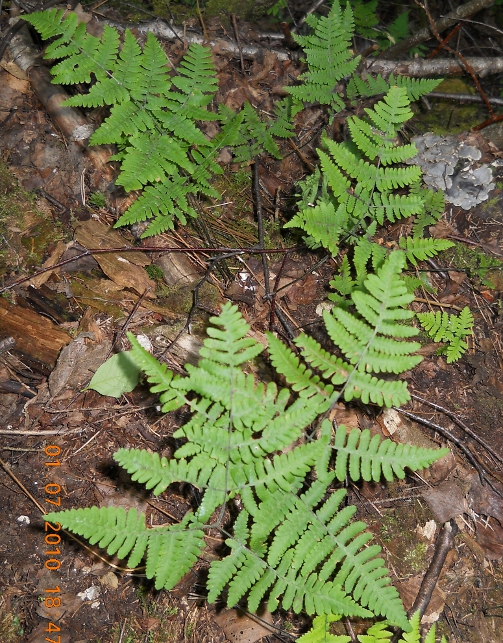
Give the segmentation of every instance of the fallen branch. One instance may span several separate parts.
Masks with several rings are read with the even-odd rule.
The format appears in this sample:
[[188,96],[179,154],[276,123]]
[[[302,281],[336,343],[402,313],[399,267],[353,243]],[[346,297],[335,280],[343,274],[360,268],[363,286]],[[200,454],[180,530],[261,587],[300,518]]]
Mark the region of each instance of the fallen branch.
[[[484,102],[483,98],[479,95],[463,94],[452,93],[442,92],[431,92],[426,96],[429,98],[434,98],[450,100],[456,100],[462,102],[467,102],[480,103]],[[491,97],[486,98],[491,104],[498,105],[503,105],[503,98]]]
[[[471,16],[483,9],[493,5],[495,0],[472,0],[466,4],[458,7],[436,22],[435,25],[437,31],[441,32],[455,25],[458,20]],[[432,38],[433,34],[429,26],[420,30],[408,38],[389,48],[382,54],[381,59],[391,59],[395,58],[401,54],[408,51],[419,44]]]
[[[458,59],[435,59],[431,60],[419,59],[397,61],[385,60],[380,58],[366,61],[364,68],[365,70],[376,74],[380,73],[384,76],[388,76],[392,73],[396,75],[404,75],[412,77],[449,76],[461,75],[465,73],[465,69]],[[473,71],[481,77],[484,77],[490,74],[501,73],[503,70],[503,57],[469,57],[465,59]]]

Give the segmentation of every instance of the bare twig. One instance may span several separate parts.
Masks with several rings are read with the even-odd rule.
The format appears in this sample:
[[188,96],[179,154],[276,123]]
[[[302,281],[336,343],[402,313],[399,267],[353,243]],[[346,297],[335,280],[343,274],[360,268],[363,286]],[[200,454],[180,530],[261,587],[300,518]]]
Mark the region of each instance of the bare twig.
[[481,96],[492,119],[494,119],[495,115],[491,105],[488,101],[486,96],[480,84],[480,82],[476,74],[469,64],[464,56],[458,51],[453,49],[446,44],[445,39],[442,40],[434,21],[428,9],[427,0],[425,0],[423,5],[419,0],[415,0],[416,4],[425,10],[432,32],[440,44],[444,49],[457,57],[471,76]]
[[[450,12],[443,18],[439,20],[435,23],[435,27],[438,32],[441,32],[456,24],[459,19],[466,18],[476,13],[481,10],[494,4],[494,0],[473,0],[463,5],[459,6],[454,10]],[[405,52],[408,51],[417,45],[431,38],[432,34],[430,27],[427,27],[420,30],[415,34],[391,47],[384,52],[381,58],[392,59]]]
[[416,612],[419,611],[421,616],[423,616],[428,606],[437,583],[448,553],[452,548],[455,537],[458,531],[458,527],[453,519],[443,525],[435,544],[435,551],[431,562],[423,578],[419,591],[413,604],[408,613],[409,618]]
[[290,31],[295,32],[305,23],[307,16],[308,16],[316,11],[325,1],[326,0],[315,0],[314,4],[307,10],[305,15],[298,21],[296,26]]
[[488,478],[487,475],[492,475],[465,444],[447,429],[422,417],[400,408],[392,407],[398,412],[415,421],[436,431],[455,444],[465,455],[474,468],[476,469],[482,484],[486,483],[501,497],[501,493]]
[[243,74],[245,73],[245,69],[243,55],[240,40],[239,33],[236,16],[235,14],[232,14],[232,20],[233,28],[236,40],[236,43],[239,51],[241,70]]
[[[436,98],[450,100],[456,100],[462,102],[484,102],[483,98],[480,95],[462,94],[442,92],[431,92],[426,96],[429,98]],[[487,97],[488,102],[495,105],[503,105],[503,98],[491,97]]]
[[457,414],[450,410],[437,404],[420,397],[414,394],[411,394],[411,398],[429,406],[443,413],[453,420],[457,425],[465,431],[465,433],[471,437],[487,450],[495,459],[502,463],[503,463],[503,457],[497,454],[489,444],[481,438],[461,420]]

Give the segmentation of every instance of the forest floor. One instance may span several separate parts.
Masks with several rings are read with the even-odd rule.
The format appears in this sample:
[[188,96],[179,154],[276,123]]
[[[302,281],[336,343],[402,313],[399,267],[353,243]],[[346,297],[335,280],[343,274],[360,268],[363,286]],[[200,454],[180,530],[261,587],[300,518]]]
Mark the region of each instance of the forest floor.
[[[218,185],[224,201],[205,204],[200,224],[140,241],[131,229],[110,230],[129,197],[117,189],[105,191],[111,177],[94,169],[77,145],[67,140],[54,125],[23,75],[3,67],[0,71],[0,230],[3,242],[0,265],[3,286],[91,247],[119,247],[136,242],[138,252],[130,264],[97,256],[75,261],[10,289],[0,301],[0,432],[2,439],[0,561],[0,637],[4,642],[56,640],[60,643],[207,642],[291,641],[308,627],[308,619],[280,611],[262,622],[204,601],[204,574],[215,548],[171,592],[157,591],[141,572],[130,573],[99,550],[43,528],[42,511],[95,505],[138,507],[152,526],[180,519],[195,500],[190,489],[176,486],[155,498],[129,480],[111,458],[120,447],[151,449],[168,456],[173,449],[172,433],[182,420],[181,413],[160,414],[157,397],[141,386],[117,399],[83,389],[110,351],[128,347],[123,330],[146,335],[158,356],[181,331],[178,343],[164,356],[170,368],[180,373],[186,361],[195,361],[208,319],[228,297],[236,301],[260,342],[269,326],[270,309],[263,301],[244,292],[237,274],[246,269],[260,285],[262,265],[253,257],[244,265],[232,260],[205,281],[187,333],[187,317],[192,309],[192,290],[203,279],[210,255],[189,250],[207,246],[249,247],[258,243],[250,168],[239,168],[222,156],[225,172]],[[467,211],[449,204],[437,229],[439,235],[456,240],[455,247],[439,256],[437,269],[424,263],[432,289],[415,302],[416,310],[439,309],[455,312],[469,305],[476,320],[468,353],[450,366],[426,337],[422,337],[424,361],[406,377],[414,398],[404,409],[453,433],[473,454],[473,461],[441,432],[390,410],[380,415],[356,403],[335,409],[335,421],[418,444],[451,446],[452,454],[424,473],[390,484],[349,485],[349,499],[382,547],[391,575],[408,610],[434,553],[440,526],[454,516],[459,528],[425,617],[452,641],[467,643],[500,643],[503,626],[503,497],[503,427],[502,273],[503,245],[503,128],[470,135],[469,128],[485,119],[482,107],[459,108],[438,100],[430,114],[417,107],[407,135],[414,136],[430,131],[455,136],[482,151],[481,163],[494,164],[495,187],[487,200]],[[321,334],[320,311],[337,264],[320,252],[297,251],[283,263],[269,256],[278,306],[293,328]],[[299,152],[285,143],[281,162],[264,157],[260,169],[261,203],[267,219],[267,248],[288,247],[297,241],[280,230],[294,212],[293,188],[316,160],[316,136]],[[279,62],[274,55],[241,66],[239,59],[216,52],[221,101],[236,110],[247,100],[269,107],[277,90],[299,69],[295,64]],[[315,132],[324,119],[314,107],[297,126],[304,133]],[[404,221],[381,229],[382,243],[390,245],[399,238]],[[186,248],[183,255],[141,250],[150,246]],[[481,484],[474,462],[491,474],[492,487]],[[491,447],[488,451],[465,433],[460,421]],[[166,46],[176,63],[183,52],[180,43]],[[243,26],[242,43],[253,38],[252,30]],[[209,25],[215,36],[225,37],[219,25]],[[369,623],[352,623],[357,634]],[[12,334],[15,347],[2,341]]]

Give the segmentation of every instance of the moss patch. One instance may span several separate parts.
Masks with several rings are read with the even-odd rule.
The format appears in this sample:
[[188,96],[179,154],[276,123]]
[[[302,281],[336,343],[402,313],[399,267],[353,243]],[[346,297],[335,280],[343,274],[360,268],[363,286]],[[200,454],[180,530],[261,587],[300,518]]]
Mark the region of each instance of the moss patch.
[[41,264],[47,253],[47,248],[54,242],[63,238],[61,227],[53,221],[49,214],[43,213],[36,203],[36,195],[25,190],[19,186],[17,180],[6,165],[0,161],[0,232],[3,242],[0,252],[0,278],[8,273],[13,277],[22,267],[30,269],[36,268]]

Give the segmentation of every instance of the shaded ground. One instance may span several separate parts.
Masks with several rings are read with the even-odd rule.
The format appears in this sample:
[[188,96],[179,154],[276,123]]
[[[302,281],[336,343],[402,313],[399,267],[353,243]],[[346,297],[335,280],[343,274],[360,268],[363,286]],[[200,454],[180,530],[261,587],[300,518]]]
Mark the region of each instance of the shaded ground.
[[[148,448],[169,456],[175,447],[172,433],[183,420],[182,414],[159,415],[156,397],[141,387],[117,400],[81,390],[110,351],[125,346],[121,328],[147,335],[159,355],[184,328],[192,301],[191,291],[203,276],[206,257],[190,253],[168,267],[157,252],[137,252],[136,290],[125,287],[133,269],[88,258],[47,276],[48,280],[18,287],[1,300],[0,341],[9,320],[22,309],[38,315],[30,342],[5,348],[0,357],[0,414],[4,468],[0,475],[0,504],[4,517],[0,540],[1,561],[0,633],[3,640],[36,642],[52,636],[61,643],[148,641],[218,642],[226,640],[253,641],[271,630],[231,636],[229,614],[217,619],[217,608],[204,603],[204,571],[221,544],[215,534],[208,539],[207,557],[171,592],[157,592],[141,573],[124,571],[119,560],[105,560],[97,551],[64,535],[45,531],[39,507],[49,511],[59,501],[61,508],[120,505],[142,508],[152,525],[180,519],[197,500],[190,488],[174,488],[154,499],[133,485],[113,463],[112,454],[120,447]],[[453,447],[454,456],[428,472],[390,485],[351,486],[349,498],[384,549],[387,562],[407,609],[413,602],[419,583],[430,561],[443,510],[439,498],[452,505],[456,493],[463,504],[458,520],[460,532],[442,573],[429,611],[431,623],[440,616],[439,629],[453,641],[497,643],[503,628],[503,503],[486,485],[482,487],[465,454]],[[2,126],[0,182],[0,225],[4,244],[0,262],[3,285],[31,272],[49,258],[58,259],[100,237],[113,244],[108,228],[124,208],[125,195],[112,190],[88,202],[109,180],[93,172],[78,148],[61,137],[31,92],[29,84],[0,69],[1,110],[16,106],[16,112],[0,112]],[[425,265],[440,302],[457,310],[468,304],[477,315],[470,351],[455,365],[447,365],[424,337],[426,360],[407,377],[413,394],[452,410],[503,459],[503,393],[501,327],[502,184],[488,200],[469,213],[450,206],[443,218],[452,236],[469,239],[441,256],[439,270]],[[165,246],[200,247],[207,243],[247,246],[257,242],[249,173],[229,164],[220,188],[226,204],[210,204],[203,219],[211,237],[200,227],[160,236],[154,243]],[[291,256],[285,264],[271,263],[273,285],[283,289],[277,305],[291,325],[320,334],[316,306],[324,300],[335,264],[314,253]],[[231,262],[220,272],[216,271],[200,291],[200,307],[192,319],[191,334],[185,332],[166,358],[174,371],[195,358],[208,317],[228,295],[238,302],[259,341],[268,327],[269,311],[257,295],[251,299],[235,277],[243,265]],[[268,247],[290,243],[279,232],[281,224],[290,217],[292,185],[306,173],[305,162],[315,160],[314,142],[299,155],[285,147],[283,162],[265,161],[261,170],[263,208],[268,216]],[[244,80],[238,64],[220,57],[221,99],[236,108],[251,98],[269,107],[274,88],[286,84],[286,75],[299,71],[273,60],[266,75],[263,63],[255,63]],[[406,409],[451,431],[462,440],[495,476],[494,486],[503,481],[500,461],[466,436],[451,418],[415,400]],[[337,421],[389,435],[392,414],[375,417],[371,409],[352,407],[335,411]],[[308,623],[292,614],[278,612],[271,621],[276,635],[287,642],[303,631]],[[401,430],[415,443],[446,444],[445,436],[402,418]],[[484,163],[496,160],[503,151],[479,138]],[[246,265],[260,294],[261,264],[253,258]],[[383,243],[393,243],[400,235],[400,225],[383,230]],[[312,109],[305,131],[319,128],[324,118]],[[427,503],[422,494],[430,486],[441,489],[439,497]],[[123,230],[118,245],[135,241],[132,231]],[[49,624],[63,610],[58,632]],[[47,591],[57,587],[61,604]],[[239,631],[253,626],[247,621],[237,626]],[[50,340],[41,355],[42,337]],[[417,302],[417,310],[426,310],[424,302]],[[417,131],[427,131],[418,119]],[[149,296],[139,297],[150,286]]]

